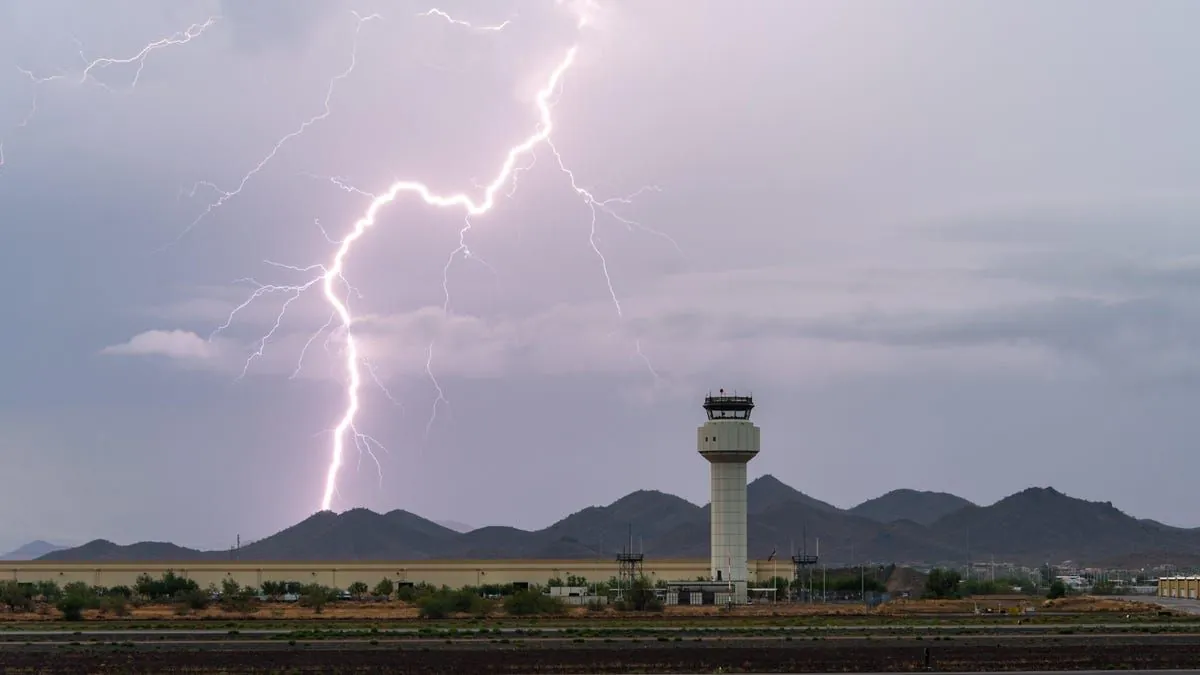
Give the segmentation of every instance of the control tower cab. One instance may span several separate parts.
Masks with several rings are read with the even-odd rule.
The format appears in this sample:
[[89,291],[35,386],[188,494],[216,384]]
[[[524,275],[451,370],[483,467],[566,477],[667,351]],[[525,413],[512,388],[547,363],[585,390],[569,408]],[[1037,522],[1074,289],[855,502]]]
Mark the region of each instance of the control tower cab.
[[752,396],[729,395],[722,389],[715,395],[707,395],[703,403],[709,420],[698,428],[698,451],[710,464],[711,486],[710,509],[711,577],[714,582],[727,582],[731,587],[736,602],[745,602],[748,578],[747,563],[747,463],[758,454],[760,447],[760,429],[749,420],[754,404]]

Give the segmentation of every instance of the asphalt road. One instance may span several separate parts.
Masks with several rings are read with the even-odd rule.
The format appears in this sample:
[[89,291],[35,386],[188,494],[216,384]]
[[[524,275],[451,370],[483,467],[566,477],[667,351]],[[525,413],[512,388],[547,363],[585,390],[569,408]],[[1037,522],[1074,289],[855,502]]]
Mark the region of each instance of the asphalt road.
[[[658,625],[630,626],[521,627],[490,629],[484,634],[503,635],[548,635],[581,631],[666,633],[675,632],[703,633],[708,632],[811,632],[816,631],[855,632],[952,631],[977,630],[982,632],[1051,633],[1061,629],[1115,630],[1128,630],[1145,627],[1146,624],[1132,623],[1048,624],[977,623],[971,624],[893,625],[882,624],[876,625],[743,626],[662,626]],[[230,629],[115,629],[46,630],[0,630],[0,640],[9,637],[106,637],[141,636],[193,637],[230,635]],[[285,635],[310,630],[302,625],[295,628],[271,629],[237,629],[236,635],[248,637],[265,637]],[[377,635],[416,635],[422,632],[417,628],[377,629]],[[327,628],[327,633],[355,632],[355,628]],[[459,635],[468,636],[475,633],[469,628],[459,629]],[[445,637],[443,633],[437,631],[436,636]]]

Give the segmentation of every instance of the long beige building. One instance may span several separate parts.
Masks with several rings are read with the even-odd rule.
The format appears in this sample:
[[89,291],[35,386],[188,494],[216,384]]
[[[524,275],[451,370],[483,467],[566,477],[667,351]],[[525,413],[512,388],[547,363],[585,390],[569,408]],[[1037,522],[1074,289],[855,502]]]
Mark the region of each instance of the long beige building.
[[[619,574],[618,563],[612,560],[463,560],[441,561],[404,561],[303,563],[230,561],[162,563],[106,563],[30,561],[0,562],[0,579],[22,582],[53,581],[61,585],[80,581],[96,586],[132,586],[141,574],[157,577],[168,571],[193,580],[203,587],[232,578],[242,585],[258,587],[265,581],[290,581],[321,584],[342,590],[358,580],[373,586],[385,578],[398,582],[427,583],[452,587],[520,582],[543,585],[552,578],[583,577],[591,581],[606,581]],[[709,578],[711,562],[707,559],[684,559],[680,560],[645,560],[643,573],[653,581],[677,581]],[[767,582],[774,575],[791,577],[787,562],[749,561],[750,582]]]
[[1158,579],[1157,595],[1161,597],[1197,599],[1200,594],[1200,576],[1178,576],[1162,577]]

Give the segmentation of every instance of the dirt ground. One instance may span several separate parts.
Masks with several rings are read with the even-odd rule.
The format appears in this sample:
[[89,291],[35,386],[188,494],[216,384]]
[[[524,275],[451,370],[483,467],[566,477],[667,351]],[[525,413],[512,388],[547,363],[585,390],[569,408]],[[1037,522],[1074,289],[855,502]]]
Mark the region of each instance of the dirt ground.
[[[962,600],[897,600],[869,610],[860,604],[757,604],[728,608],[712,606],[670,606],[654,616],[682,618],[723,617],[741,617],[750,618],[820,616],[913,616],[973,613],[978,607],[979,611],[1021,612],[1028,606],[1040,611],[1075,612],[1153,613],[1162,609],[1154,605],[1102,598],[1081,597],[1050,601],[1010,596],[994,596]],[[272,620],[344,620],[377,621],[413,620],[418,619],[418,610],[415,605],[398,601],[388,602],[343,602],[326,605],[321,613],[294,603],[262,603],[249,613],[228,612],[215,605],[181,614],[173,605],[129,606],[127,616],[116,616],[95,610],[84,611],[86,621],[169,622]],[[23,623],[61,621],[61,614],[51,606],[41,605],[31,612],[0,612],[0,622],[19,622]],[[611,620],[639,616],[609,609],[601,612],[575,607],[568,610],[568,617],[580,620]],[[503,618],[503,612],[490,613],[489,618]]]
[[581,644],[528,641],[521,644],[435,644],[421,648],[411,645],[280,644],[262,648],[185,648],[177,645],[112,647],[24,648],[0,650],[0,671],[7,673],[216,673],[220,672],[281,673],[321,672],[326,673],[379,672],[418,675],[437,673],[614,673],[645,672],[668,673],[701,672],[899,672],[929,669],[947,671],[1014,670],[1154,669],[1194,668],[1200,666],[1200,644],[1193,639],[1145,639],[1096,639],[1062,642],[1046,638],[928,642],[889,640],[768,641],[592,642]]
[[1162,608],[1150,603],[1086,596],[1048,600],[1023,596],[979,596],[973,598],[949,600],[898,600],[882,605],[876,609],[876,613],[890,615],[916,615],[984,612],[1021,613],[1026,610],[1080,613],[1106,612],[1128,614],[1146,614],[1158,612]]

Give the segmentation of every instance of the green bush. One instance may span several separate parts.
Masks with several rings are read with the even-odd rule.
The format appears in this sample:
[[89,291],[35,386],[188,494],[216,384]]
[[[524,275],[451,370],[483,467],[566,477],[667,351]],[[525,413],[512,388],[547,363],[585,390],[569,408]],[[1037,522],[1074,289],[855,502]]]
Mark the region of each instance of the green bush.
[[253,610],[256,602],[256,597],[255,589],[248,587],[243,587],[234,579],[228,578],[222,581],[221,594],[221,607],[223,611],[230,612],[248,613]]
[[474,614],[478,616],[484,615],[490,610],[490,604],[477,594],[468,590],[458,590],[440,589],[429,593],[417,599],[419,614],[422,618],[435,619],[445,618],[453,614],[466,613]]
[[506,598],[503,604],[506,613],[515,616],[525,616],[539,614],[562,614],[565,610],[565,606],[560,599],[539,592],[535,590],[521,590]]
[[374,595],[386,598],[390,598],[395,591],[395,584],[390,578],[384,578],[374,587],[373,591]]
[[300,604],[313,609],[315,613],[321,613],[325,605],[336,600],[337,594],[333,589],[317,584],[311,584],[302,588],[300,594]]
[[181,590],[176,594],[175,599],[177,604],[190,610],[202,610],[207,608],[211,600],[210,595],[197,587],[190,590]]
[[21,611],[30,611],[33,607],[33,599],[32,595],[35,590],[32,586],[24,586],[15,581],[7,581],[0,584],[0,601],[8,607],[10,611],[14,612]]
[[454,611],[452,602],[445,594],[435,594],[423,597],[417,600],[418,610],[420,618],[437,620],[448,618]]
[[86,599],[76,594],[66,594],[57,601],[56,608],[62,613],[64,621],[79,621],[83,619],[82,612],[87,605]]
[[662,603],[658,598],[652,583],[644,576],[635,580],[630,588],[626,590],[625,597],[620,601],[616,603],[616,610],[621,611],[646,611],[653,612],[662,611],[663,607]]
[[[172,572],[168,571],[157,580],[147,574],[140,575],[137,579],[134,588],[137,593],[148,600],[161,601],[173,598],[177,598],[184,593],[201,590],[195,581],[178,576]],[[69,592],[68,588],[63,591]]]
[[960,596],[961,592],[960,586],[961,576],[958,571],[939,568],[934,568],[929,573],[924,590],[927,597],[938,598],[956,598]]
[[55,602],[62,597],[62,591],[58,584],[52,581],[40,581],[35,583],[35,595],[42,598],[45,602]]

